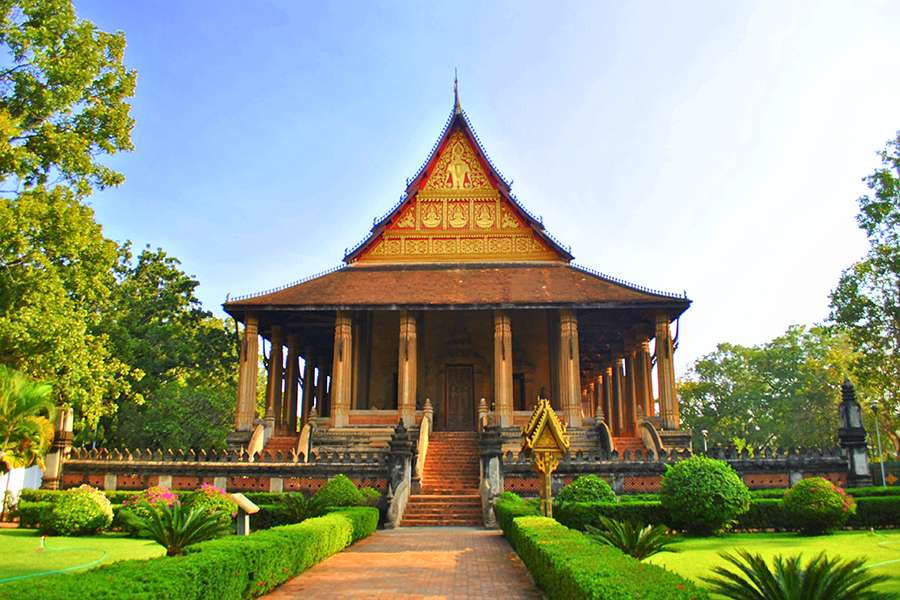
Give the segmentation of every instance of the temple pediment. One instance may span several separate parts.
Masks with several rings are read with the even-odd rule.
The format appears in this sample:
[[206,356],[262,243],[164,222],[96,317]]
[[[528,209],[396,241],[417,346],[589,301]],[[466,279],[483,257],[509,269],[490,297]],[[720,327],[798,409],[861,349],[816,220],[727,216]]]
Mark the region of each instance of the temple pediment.
[[572,257],[544,233],[542,225],[527,214],[509,194],[508,187],[493,170],[471,131],[463,114],[459,112],[454,115],[430,159],[407,190],[407,197],[392,213],[374,228],[372,234],[344,259],[349,263],[462,262],[569,261]]

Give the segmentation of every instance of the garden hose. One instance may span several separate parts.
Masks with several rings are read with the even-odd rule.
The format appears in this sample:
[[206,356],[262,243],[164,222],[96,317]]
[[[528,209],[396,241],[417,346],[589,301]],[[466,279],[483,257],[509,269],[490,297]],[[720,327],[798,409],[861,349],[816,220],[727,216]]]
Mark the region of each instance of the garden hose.
[[[869,569],[888,565],[900,562],[900,558],[896,559],[893,559],[870,564],[866,564],[864,568]],[[892,541],[885,540],[877,543],[877,547],[886,548],[889,546],[900,545],[900,540]],[[883,534],[878,533],[874,529],[870,529],[869,533],[875,537],[886,538]],[[895,549],[900,551],[900,547]]]
[[107,555],[107,551],[100,549],[89,547],[51,548],[46,545],[45,536],[41,536],[40,546],[35,552],[59,552],[82,551],[97,551],[101,552],[101,556],[97,559],[81,564],[68,567],[4,578],[0,579],[0,583],[3,583],[44,576],[69,572],[75,570],[85,569],[96,565],[103,561]]

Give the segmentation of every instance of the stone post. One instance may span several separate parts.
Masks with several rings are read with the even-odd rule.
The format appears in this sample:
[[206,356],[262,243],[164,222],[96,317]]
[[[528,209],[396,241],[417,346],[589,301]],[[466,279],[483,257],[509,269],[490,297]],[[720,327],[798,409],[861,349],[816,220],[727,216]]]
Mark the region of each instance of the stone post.
[[395,428],[389,447],[388,464],[388,487],[385,528],[395,528],[400,525],[411,490],[413,443],[408,431],[401,420]]
[[256,415],[257,381],[259,368],[258,327],[258,317],[253,314],[246,314],[244,321],[244,330],[240,348],[239,367],[239,378],[235,419],[235,432],[244,433],[247,440],[253,428]]
[[605,405],[605,421],[610,430],[613,431],[614,415],[613,405],[614,401],[613,374],[613,370],[611,366],[606,366],[604,371],[603,380],[603,393]]
[[494,311],[494,394],[496,415],[500,427],[511,427],[513,423],[513,365],[511,321],[507,313],[500,311]]
[[581,427],[580,370],[579,345],[577,315],[571,310],[560,310],[560,343],[559,347],[560,367],[559,371],[560,383],[560,406],[564,413],[568,427]]
[[297,432],[298,398],[298,360],[299,356],[298,347],[296,336],[292,335],[287,335],[287,342],[288,351],[287,360],[287,365],[285,373],[285,400],[282,412],[282,426],[289,435],[293,435]]
[[627,351],[625,355],[624,362],[625,370],[626,374],[625,378],[626,418],[626,428],[630,436],[636,435],[638,419],[637,400],[638,395],[637,391],[636,362],[635,351]]
[[656,323],[656,340],[657,374],[660,409],[663,428],[669,430],[678,429],[679,425],[674,377],[673,349],[668,317],[664,315],[658,317]]
[[866,433],[863,423],[860,406],[856,398],[854,386],[846,377],[841,387],[842,400],[839,407],[839,424],[838,437],[840,446],[846,450],[848,465],[848,487],[867,486],[873,484],[868,462]]
[[623,436],[626,434],[626,400],[624,376],[624,362],[621,358],[617,357],[614,364],[613,384],[615,397],[615,436]]
[[406,428],[415,426],[415,407],[417,387],[417,343],[416,320],[415,315],[409,311],[401,311],[399,333],[398,380],[398,412]]
[[344,427],[348,425],[352,383],[352,356],[353,352],[352,337],[352,319],[350,314],[344,311],[338,311],[335,320],[334,349],[332,368],[332,376],[330,400],[332,427]]
[[483,523],[485,527],[493,528],[497,526],[496,519],[493,508],[494,501],[503,491],[503,480],[501,463],[502,447],[502,439],[497,426],[485,427],[479,434],[479,440],[481,463],[481,478],[480,491],[483,515]]
[[56,432],[50,450],[44,458],[45,466],[42,483],[42,489],[60,489],[61,485],[64,464],[71,450],[73,434],[73,422],[74,412],[72,408],[66,407],[60,407],[57,413]]
[[637,401],[639,406],[642,407],[643,416],[649,418],[654,417],[653,395],[652,390],[649,342],[645,339],[641,344],[636,356],[635,372],[637,387]]
[[315,363],[312,348],[307,346],[304,357],[304,368],[302,394],[302,412],[301,420],[304,425],[308,420],[313,401],[315,386]]
[[595,378],[593,385],[596,392],[596,396],[595,400],[596,404],[595,413],[595,421],[605,421],[606,418],[605,413],[605,391],[603,373],[598,373]]
[[266,438],[270,437],[275,425],[276,417],[280,414],[283,382],[283,339],[281,327],[274,324],[271,329],[271,347],[267,387],[267,398],[265,418]]

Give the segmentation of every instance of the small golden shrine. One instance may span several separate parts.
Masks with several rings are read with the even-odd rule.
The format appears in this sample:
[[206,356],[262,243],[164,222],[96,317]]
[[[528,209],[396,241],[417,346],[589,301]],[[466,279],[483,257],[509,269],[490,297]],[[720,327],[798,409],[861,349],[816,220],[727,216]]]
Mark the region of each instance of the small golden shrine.
[[552,517],[552,494],[551,489],[552,473],[556,470],[560,458],[568,452],[570,443],[566,431],[566,427],[561,422],[547,399],[539,398],[537,403],[527,424],[522,430],[523,448],[532,452],[533,467],[542,476],[541,497],[541,511],[544,516]]

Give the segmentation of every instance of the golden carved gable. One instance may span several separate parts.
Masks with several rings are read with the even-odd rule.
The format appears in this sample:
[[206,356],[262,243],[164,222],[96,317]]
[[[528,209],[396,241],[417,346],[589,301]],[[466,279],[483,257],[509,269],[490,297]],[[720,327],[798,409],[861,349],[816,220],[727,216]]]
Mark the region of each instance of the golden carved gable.
[[423,186],[401,206],[393,219],[356,259],[361,262],[460,262],[560,260],[560,255],[549,246],[522,217],[520,211],[501,194],[485,170],[477,151],[463,131],[455,130],[447,139],[436,158]]
[[474,150],[463,132],[457,131],[449,137],[444,148],[439,156],[424,188],[425,191],[461,191],[491,190],[493,187],[484,171]]

